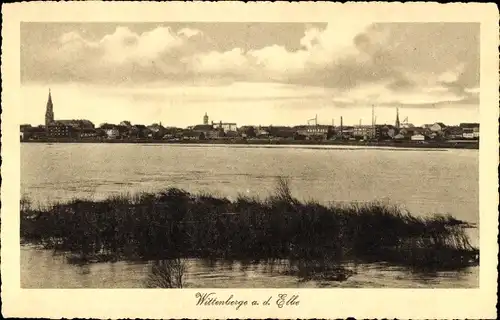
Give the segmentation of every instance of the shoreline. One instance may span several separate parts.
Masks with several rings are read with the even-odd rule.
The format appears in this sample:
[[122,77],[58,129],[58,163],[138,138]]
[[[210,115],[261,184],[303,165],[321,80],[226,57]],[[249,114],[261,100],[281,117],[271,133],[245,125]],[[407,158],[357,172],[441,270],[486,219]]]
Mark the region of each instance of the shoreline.
[[312,147],[325,146],[378,147],[424,149],[460,149],[479,150],[479,141],[474,141],[468,142],[464,141],[448,142],[414,142],[404,141],[400,142],[386,141],[381,141],[377,142],[371,141],[337,141],[333,140],[325,141],[301,140],[245,140],[195,140],[173,141],[144,139],[130,140],[114,139],[92,140],[60,139],[41,139],[39,140],[21,140],[21,143],[71,143],[76,144],[80,143],[87,144],[101,144],[105,143],[118,144],[155,144],[178,145],[218,145],[241,146],[308,146]]

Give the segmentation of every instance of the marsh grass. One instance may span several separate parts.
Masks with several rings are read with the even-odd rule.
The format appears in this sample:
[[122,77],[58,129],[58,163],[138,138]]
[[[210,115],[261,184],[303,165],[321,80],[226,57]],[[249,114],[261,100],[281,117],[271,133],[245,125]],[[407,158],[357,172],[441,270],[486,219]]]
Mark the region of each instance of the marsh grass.
[[153,261],[146,283],[147,287],[152,288],[183,288],[184,284],[184,276],[187,269],[186,263],[183,259],[175,258],[176,259],[163,260],[159,260]]
[[[477,263],[479,251],[471,245],[464,230],[474,226],[448,215],[436,215],[428,217],[415,216],[396,207],[381,203],[355,204],[345,205],[331,204],[326,206],[314,201],[301,202],[292,196],[288,181],[279,178],[274,194],[262,200],[241,195],[233,201],[223,197],[216,197],[207,193],[194,195],[173,187],[157,193],[142,193],[135,195],[112,196],[104,200],[77,199],[43,208],[34,208],[26,198],[21,206],[21,236],[24,241],[63,251],[70,252],[84,261],[119,260],[165,260],[177,258],[242,259],[287,259],[295,261],[321,261],[324,266],[335,269],[344,260],[383,261],[405,266],[429,268],[458,268]],[[316,267],[305,266],[301,270],[315,270]]]

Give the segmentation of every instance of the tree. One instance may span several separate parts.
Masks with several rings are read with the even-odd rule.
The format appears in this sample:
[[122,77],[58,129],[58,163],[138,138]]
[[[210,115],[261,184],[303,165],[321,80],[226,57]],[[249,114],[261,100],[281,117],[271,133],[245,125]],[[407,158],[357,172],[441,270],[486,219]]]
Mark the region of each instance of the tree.
[[246,133],[247,137],[253,138],[256,137],[256,132],[254,127],[252,126],[248,128],[245,133]]

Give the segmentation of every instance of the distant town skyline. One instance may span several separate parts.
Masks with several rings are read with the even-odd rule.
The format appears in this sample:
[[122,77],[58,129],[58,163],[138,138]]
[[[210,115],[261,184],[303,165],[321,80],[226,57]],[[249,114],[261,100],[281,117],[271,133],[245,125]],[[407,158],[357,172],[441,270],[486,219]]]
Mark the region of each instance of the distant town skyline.
[[167,125],[183,127],[202,123],[202,118],[206,111],[212,121],[229,121],[244,125],[303,125],[317,114],[319,124],[329,124],[343,117],[346,124],[371,124],[371,104],[376,106],[377,123],[394,124],[396,107],[400,107],[400,118],[417,125],[439,121],[452,124],[479,121],[479,23],[395,23],[373,24],[369,21],[358,22],[337,21],[333,23],[156,23],[119,24],[113,23],[21,23],[21,123],[43,124],[48,91],[51,87],[56,118],[84,118],[96,123],[128,121],[135,123],[161,122]]

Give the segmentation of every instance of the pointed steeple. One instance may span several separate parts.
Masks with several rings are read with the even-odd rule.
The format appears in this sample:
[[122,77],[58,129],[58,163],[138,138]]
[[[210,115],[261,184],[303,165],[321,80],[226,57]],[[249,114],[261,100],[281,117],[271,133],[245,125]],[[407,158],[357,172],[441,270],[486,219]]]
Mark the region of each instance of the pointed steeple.
[[51,95],[51,90],[49,87],[49,93],[47,105],[50,105],[51,109],[53,106]]
[[52,101],[51,95],[51,91],[49,87],[49,92],[48,99],[46,107],[45,121],[45,125],[47,126],[53,123],[54,121],[53,102]]

